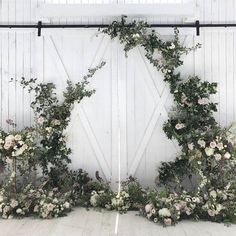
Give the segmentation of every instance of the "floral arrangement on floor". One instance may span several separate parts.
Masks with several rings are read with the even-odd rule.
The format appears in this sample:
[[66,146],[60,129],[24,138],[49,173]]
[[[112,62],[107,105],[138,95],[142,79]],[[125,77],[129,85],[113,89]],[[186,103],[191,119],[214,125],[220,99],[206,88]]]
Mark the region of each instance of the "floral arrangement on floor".
[[[187,48],[181,45],[178,36],[178,29],[175,30],[175,37],[169,41],[162,40],[144,21],[127,23],[126,17],[122,17],[121,21],[115,21],[107,28],[101,31],[113,38],[118,37],[127,55],[128,51],[139,46],[145,51],[145,56],[153,66],[164,74],[164,80],[168,83],[176,105],[171,112],[163,128],[168,138],[177,140],[182,150],[181,154],[172,162],[165,162],[160,166],[157,178],[157,187],[153,189],[144,189],[135,178],[131,177],[122,183],[120,192],[113,192],[108,183],[90,178],[84,170],[70,171],[68,165],[71,161],[69,157],[71,151],[66,145],[66,139],[63,132],[69,123],[71,111],[75,102],[79,102],[85,97],[89,97],[96,91],[87,89],[88,81],[104,63],[93,69],[79,82],[75,84],[68,80],[63,96],[63,101],[58,100],[53,83],[37,83],[36,79],[21,80],[21,85],[34,94],[35,98],[31,105],[36,117],[34,126],[17,132],[13,124],[13,131],[9,132],[0,131],[0,164],[10,175],[2,182],[0,190],[0,212],[3,218],[21,217],[34,215],[43,218],[49,218],[63,216],[77,205],[118,211],[124,213],[131,209],[139,210],[140,214],[156,223],[161,223],[166,226],[172,225],[183,219],[205,219],[219,222],[232,223],[236,222],[236,139],[234,126],[223,128],[218,125],[214,118],[213,114],[217,109],[217,105],[210,100],[211,95],[216,94],[216,83],[201,81],[197,76],[191,76],[187,79],[183,78],[176,68],[183,64],[181,56],[199,47]],[[42,178],[36,178],[34,172],[39,169],[42,171]]]

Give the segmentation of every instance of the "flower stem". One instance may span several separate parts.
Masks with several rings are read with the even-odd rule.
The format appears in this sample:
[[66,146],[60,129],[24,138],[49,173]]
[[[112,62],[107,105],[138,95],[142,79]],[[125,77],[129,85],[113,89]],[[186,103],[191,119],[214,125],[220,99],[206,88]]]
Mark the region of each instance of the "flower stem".
[[16,158],[13,158],[13,170],[14,174],[13,179],[14,189],[14,193],[16,196]]

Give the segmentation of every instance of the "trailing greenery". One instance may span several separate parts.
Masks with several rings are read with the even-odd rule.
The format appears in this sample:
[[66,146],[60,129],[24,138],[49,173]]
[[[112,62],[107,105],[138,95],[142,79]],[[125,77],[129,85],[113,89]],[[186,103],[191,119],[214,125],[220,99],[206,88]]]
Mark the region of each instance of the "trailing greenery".
[[37,118],[36,122],[37,126],[35,127],[39,136],[41,148],[38,148],[38,158],[40,161],[40,166],[42,169],[44,174],[48,174],[49,170],[48,167],[51,163],[51,169],[56,168],[60,168],[63,173],[63,169],[67,170],[67,164],[71,162],[68,156],[71,152],[70,148],[67,148],[65,138],[63,132],[68,125],[70,119],[71,111],[75,102],[79,103],[85,97],[89,97],[96,91],[92,90],[87,90],[86,87],[89,83],[88,79],[92,77],[96,71],[105,65],[103,61],[100,65],[95,68],[89,70],[89,73],[83,77],[82,81],[75,84],[68,80],[66,89],[63,93],[64,101],[59,102],[55,92],[55,85],[52,83],[45,83],[36,84],[36,79],[31,79],[28,81],[22,78],[21,83],[24,88],[28,86],[29,92],[35,91],[35,100],[30,104]]

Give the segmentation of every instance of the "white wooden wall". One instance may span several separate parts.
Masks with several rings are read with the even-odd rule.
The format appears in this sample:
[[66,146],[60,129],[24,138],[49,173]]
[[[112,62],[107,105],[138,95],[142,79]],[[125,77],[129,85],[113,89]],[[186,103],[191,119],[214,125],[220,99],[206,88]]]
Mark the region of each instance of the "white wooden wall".
[[[79,80],[86,72],[89,67],[98,64],[102,59],[108,63],[93,79],[91,86],[97,90],[96,94],[90,99],[85,99],[81,105],[75,107],[72,116],[72,121],[67,131],[69,143],[73,150],[73,168],[81,167],[87,170],[93,175],[95,171],[99,170],[102,176],[114,183],[118,180],[119,164],[121,168],[121,178],[123,179],[132,174],[141,179],[144,184],[153,183],[158,165],[161,161],[172,160],[178,150],[177,144],[166,138],[162,130],[162,124],[167,118],[167,114],[172,100],[167,86],[162,82],[163,76],[149,65],[143,55],[143,51],[138,49],[133,50],[126,59],[122,50],[122,46],[116,41],[111,42],[107,36],[101,35],[96,36],[96,30],[43,30],[43,37],[37,37],[37,32],[33,30],[22,30],[14,31],[0,30],[0,110],[0,125],[5,129],[12,129],[4,122],[9,119],[15,120],[18,129],[31,124],[33,120],[33,115],[29,108],[31,96],[19,86],[17,81],[23,76],[27,78],[36,77],[41,81],[52,81],[57,84],[59,93],[65,86],[66,79]],[[181,69],[183,75],[194,74],[201,76],[203,80],[215,81],[219,83],[218,93],[214,98],[219,104],[219,111],[216,115],[217,120],[223,125],[227,125],[236,120],[236,84],[235,80],[236,72],[236,32],[232,29],[201,29],[201,35],[197,38],[192,29],[181,34],[181,40],[190,46],[198,42],[202,43],[202,48],[186,57],[185,64]],[[1,0],[1,23],[22,23],[37,22],[35,15],[36,6],[42,2],[69,3],[101,3],[99,0],[43,0]],[[236,22],[236,2],[232,0],[195,0],[201,9],[199,21],[204,22]],[[53,22],[83,22],[90,23],[111,21],[111,19],[85,18],[78,19],[54,19]],[[117,2],[122,3],[128,3],[185,2],[180,0],[162,0],[119,1],[103,0],[102,3]],[[181,22],[182,18],[170,17],[147,19],[151,22]],[[13,81],[9,82],[12,77]]]

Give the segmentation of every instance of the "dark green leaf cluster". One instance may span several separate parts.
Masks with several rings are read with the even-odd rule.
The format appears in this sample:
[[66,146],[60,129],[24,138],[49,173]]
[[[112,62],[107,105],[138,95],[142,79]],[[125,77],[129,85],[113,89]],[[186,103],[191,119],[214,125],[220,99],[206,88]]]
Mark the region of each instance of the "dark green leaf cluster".
[[50,171],[55,171],[55,167],[62,172],[68,170],[67,164],[71,162],[69,156],[72,150],[66,146],[66,138],[63,132],[69,123],[72,109],[75,102],[79,103],[84,97],[89,97],[96,91],[87,89],[89,83],[88,79],[92,78],[96,71],[103,67],[106,64],[103,62],[95,68],[90,69],[87,75],[83,77],[82,81],[74,84],[70,81],[67,81],[67,85],[66,89],[63,93],[63,101],[59,101],[57,97],[55,84],[51,83],[36,83],[36,79],[31,79],[28,81],[22,78],[21,83],[23,87],[28,87],[29,91],[34,93],[35,97],[31,104],[36,117],[36,124],[40,118],[43,121],[36,127],[39,134],[39,140],[40,144],[38,148],[38,156],[39,164],[42,168],[44,174],[48,175]]

